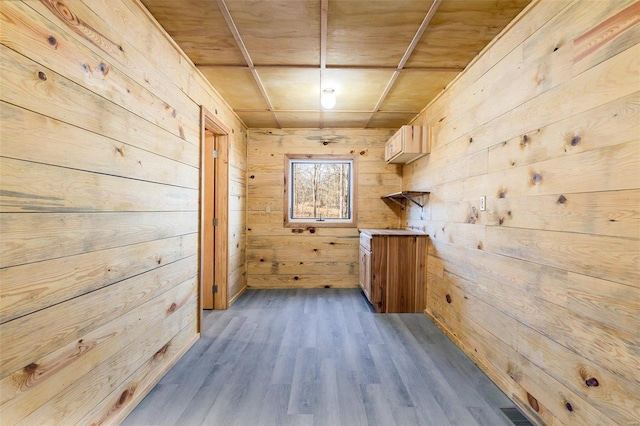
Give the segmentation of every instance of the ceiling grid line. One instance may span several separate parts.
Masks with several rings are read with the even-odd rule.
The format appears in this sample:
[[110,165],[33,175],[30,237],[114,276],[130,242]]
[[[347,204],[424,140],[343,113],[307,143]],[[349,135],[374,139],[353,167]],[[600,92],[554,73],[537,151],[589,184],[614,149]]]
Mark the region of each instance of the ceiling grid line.
[[328,0],[321,0],[321,7],[320,14],[321,12],[320,27],[320,68],[319,85],[320,91],[318,100],[320,105],[319,124],[319,128],[324,128],[324,108],[321,104],[322,91],[324,90],[323,83],[324,72],[326,68],[327,45],[328,31]]
[[376,105],[365,126],[365,128],[369,127],[371,121],[379,110],[389,94],[406,63],[413,52],[437,10],[442,2],[442,0],[434,0],[406,50],[397,67],[385,88]]
[[220,9],[224,19],[228,26],[242,54],[259,89],[278,128],[281,128],[281,126],[265,87],[256,70],[247,48],[243,41],[224,0],[216,0]]
[[[397,70],[404,73],[425,71],[434,72],[459,72],[465,69],[462,67],[419,67],[403,68],[399,70],[397,66],[380,66],[358,65],[328,65],[321,69],[330,70],[381,71],[390,71]],[[281,64],[262,64],[257,67],[263,69],[307,69],[314,70],[319,68],[314,65],[297,65],[293,64],[289,65]],[[194,64],[199,67],[211,67],[233,69],[251,69],[246,65],[234,65],[222,64],[200,63]]]

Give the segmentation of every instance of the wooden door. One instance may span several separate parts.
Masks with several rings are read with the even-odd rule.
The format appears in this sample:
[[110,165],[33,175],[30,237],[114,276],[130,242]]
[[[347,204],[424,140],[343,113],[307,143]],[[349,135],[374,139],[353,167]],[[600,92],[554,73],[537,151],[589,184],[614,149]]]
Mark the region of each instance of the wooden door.
[[216,175],[215,171],[216,163],[214,158],[215,146],[215,135],[212,131],[205,129],[203,156],[203,180],[202,184],[203,188],[203,231],[201,253],[202,259],[201,263],[202,271],[202,309],[214,309],[215,265],[215,215]]
[[228,291],[227,287],[228,269],[228,174],[229,139],[230,130],[213,114],[202,107],[201,112],[201,140],[200,211],[200,239],[199,262],[200,266],[199,281],[199,328],[202,321],[202,309],[226,309],[228,305]]

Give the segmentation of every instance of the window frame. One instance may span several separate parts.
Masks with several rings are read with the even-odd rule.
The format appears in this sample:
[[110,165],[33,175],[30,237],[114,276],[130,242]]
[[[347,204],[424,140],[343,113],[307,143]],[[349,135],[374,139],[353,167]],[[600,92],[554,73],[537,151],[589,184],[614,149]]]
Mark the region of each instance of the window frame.
[[[357,228],[357,195],[358,157],[354,155],[316,154],[285,154],[285,158],[284,165],[285,169],[284,184],[284,201],[283,205],[284,215],[283,223],[285,228],[317,228],[321,227],[332,228]],[[350,199],[351,219],[324,219],[321,221],[317,219],[310,220],[306,219],[295,219],[291,217],[291,206],[293,194],[291,171],[293,163],[305,160],[319,162],[351,162],[350,191]]]

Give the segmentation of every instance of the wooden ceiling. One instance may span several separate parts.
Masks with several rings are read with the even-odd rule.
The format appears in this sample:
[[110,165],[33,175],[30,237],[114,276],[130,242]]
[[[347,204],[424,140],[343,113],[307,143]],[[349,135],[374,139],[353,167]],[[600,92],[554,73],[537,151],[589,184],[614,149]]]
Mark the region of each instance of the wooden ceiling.
[[[141,0],[147,8],[227,101],[248,127],[290,128],[311,127],[315,128],[368,127],[396,128],[408,122],[425,106],[528,4],[529,0]],[[337,98],[335,109],[325,110],[320,106],[320,95],[323,88],[333,88]]]

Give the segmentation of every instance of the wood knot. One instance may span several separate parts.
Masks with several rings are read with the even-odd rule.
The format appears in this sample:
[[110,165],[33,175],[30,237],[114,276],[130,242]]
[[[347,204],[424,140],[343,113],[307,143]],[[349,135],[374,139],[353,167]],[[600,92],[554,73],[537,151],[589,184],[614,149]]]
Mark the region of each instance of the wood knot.
[[585,381],[587,387],[597,387],[599,386],[599,382],[598,381],[595,377],[591,377]]
[[553,52],[555,52],[559,50],[559,47],[557,46],[555,46],[553,50]]
[[450,295],[448,293],[445,297],[446,300],[448,304],[451,304],[452,303],[452,299]]
[[540,409],[539,404],[536,398],[531,395],[532,394],[527,393],[527,399],[530,406],[537,412],[539,412]]
[[311,234],[313,234],[317,231],[316,230],[314,227],[308,227],[310,228],[307,228]]
[[473,207],[472,205],[471,214],[468,219],[467,223],[471,224],[475,224],[478,218],[479,218],[479,214],[478,211],[474,205]]
[[251,175],[250,178],[251,179],[255,179],[255,175]]
[[322,145],[326,146],[330,143],[328,141],[322,141]]
[[263,262],[265,262],[265,260],[266,259],[262,258],[258,261]]
[[568,411],[571,412],[573,411],[573,408],[571,403],[569,402],[565,402],[565,406]]
[[154,360],[161,357],[165,355],[170,345],[171,344],[167,343],[155,353],[153,357],[154,359]]
[[124,156],[124,149],[121,147],[116,147],[115,149],[117,153],[119,153],[123,158]]
[[469,138],[469,143],[473,143],[473,138],[471,138],[473,137]]
[[108,74],[108,67],[105,63],[101,62],[98,66],[98,70],[103,74],[105,75]]
[[501,217],[499,219],[499,225],[502,225],[504,223],[504,219],[505,218]]
[[39,71],[38,73],[38,77],[41,81],[45,81],[47,80],[47,76],[46,75],[43,71]]
[[325,285],[324,287],[325,289],[329,289],[333,287],[330,285]]
[[176,308],[177,308],[177,304],[175,302],[171,304],[167,311],[167,313],[171,313],[175,312]]
[[217,116],[218,112],[217,107],[214,111]]
[[335,242],[329,242],[329,245],[335,245]]
[[477,248],[477,249],[481,250],[483,249],[483,245],[482,242],[478,243]]
[[512,212],[510,211],[508,211],[507,214],[510,218],[512,216]]
[[31,363],[23,368],[23,371],[28,374],[34,374],[38,367],[38,364],[35,363]]
[[506,196],[506,191],[503,190],[499,192],[498,197],[501,198],[505,198]]
[[523,135],[522,138],[521,142],[521,146],[526,146],[530,141],[530,139],[528,135]]
[[572,145],[570,146],[577,146],[581,141],[581,137],[579,135],[575,135],[571,140],[570,144]]
[[130,395],[130,391],[129,389],[125,389],[120,396],[117,405],[120,406],[124,405],[128,399]]
[[318,252],[318,249],[316,248],[313,249],[314,252]]
[[124,50],[122,46],[120,45],[119,44],[118,49],[122,52],[124,52]]
[[49,36],[47,40],[48,42],[51,46],[55,46],[57,45],[57,41],[55,37],[53,36]]
[[299,277],[298,276],[294,276],[294,280],[298,281],[299,279]]
[[542,180],[542,175],[538,173],[535,173],[532,177],[531,179],[534,184],[537,184],[541,182]]
[[567,200],[567,199],[564,195],[560,195],[557,200],[557,203],[562,204],[564,204]]
[[160,265],[162,261],[162,258],[161,257],[157,259],[157,264]]
[[367,151],[363,150],[359,152],[361,153],[360,154],[361,156],[366,154],[366,152]]
[[292,229],[291,232],[296,234],[300,234],[304,232],[303,229]]

